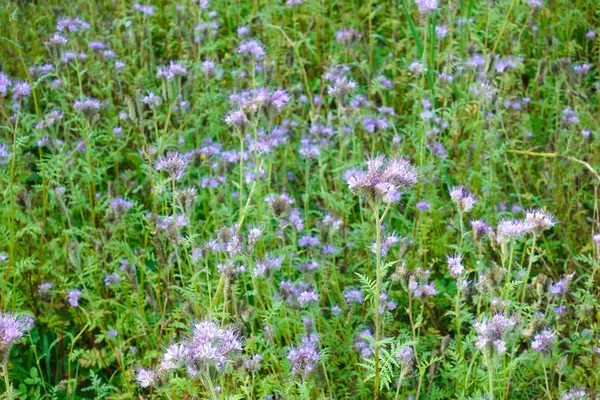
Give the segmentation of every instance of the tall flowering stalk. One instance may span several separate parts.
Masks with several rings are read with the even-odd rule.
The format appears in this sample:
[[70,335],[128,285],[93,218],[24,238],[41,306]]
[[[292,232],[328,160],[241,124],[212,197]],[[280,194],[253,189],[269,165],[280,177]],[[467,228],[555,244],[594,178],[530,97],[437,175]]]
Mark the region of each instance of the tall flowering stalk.
[[[379,304],[382,279],[382,265],[381,261],[382,247],[382,224],[392,204],[399,201],[402,191],[408,189],[417,183],[417,171],[407,158],[392,158],[388,160],[383,156],[378,156],[374,158],[366,158],[367,171],[354,169],[346,172],[345,176],[349,189],[355,194],[364,196],[373,213],[376,227],[376,286],[374,296],[375,330],[375,349],[374,353],[375,375],[375,400],[379,395],[379,358],[380,342],[382,327],[380,321],[380,309]],[[385,210],[380,214],[381,204],[385,204]]]
[[521,294],[521,302],[524,302],[526,290],[533,262],[537,236],[547,229],[551,228],[555,223],[553,215],[540,209],[534,209],[525,211],[525,220],[530,226],[530,231],[532,235],[532,244],[530,254],[528,268],[523,283]]

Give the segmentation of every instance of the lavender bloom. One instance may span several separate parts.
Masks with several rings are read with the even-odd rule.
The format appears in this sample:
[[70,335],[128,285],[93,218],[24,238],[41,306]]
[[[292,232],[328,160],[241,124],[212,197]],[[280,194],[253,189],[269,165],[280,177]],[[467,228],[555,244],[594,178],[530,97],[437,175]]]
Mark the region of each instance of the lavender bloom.
[[292,364],[292,374],[305,378],[314,370],[320,360],[321,355],[318,348],[318,334],[311,334],[304,337],[299,345],[291,347],[287,357]]
[[431,204],[430,204],[427,202],[422,200],[416,203],[416,207],[419,211],[423,212],[428,210],[431,209]]
[[106,275],[104,282],[105,282],[105,287],[107,287],[118,284],[121,280],[121,276],[117,273],[113,273]]
[[162,369],[169,370],[178,369],[184,366],[186,362],[187,352],[186,345],[178,343],[173,343],[166,348],[163,358],[160,365]]
[[57,32],[55,32],[49,39],[48,41],[44,42],[45,45],[51,47],[58,47],[66,45],[68,42],[68,40],[69,39]]
[[389,295],[385,292],[381,292],[379,296],[379,305],[378,310],[379,314],[383,314],[387,311],[390,310],[388,311],[394,310],[397,306],[397,305],[394,301],[388,300]]
[[314,236],[304,235],[298,241],[298,245],[301,247],[315,247],[320,245],[320,241],[318,237]]
[[525,233],[529,231],[531,227],[526,221],[520,220],[513,220],[503,219],[499,224],[497,228],[496,236],[496,240],[500,243],[504,243],[508,242],[513,241],[522,237]]
[[427,12],[434,11],[438,8],[438,0],[414,0],[417,5],[421,14],[426,14]]
[[596,36],[596,32],[592,30],[589,30],[586,34],[586,38],[590,40],[593,40]]
[[117,220],[121,219],[130,208],[133,207],[134,203],[119,196],[113,199],[109,204],[110,208],[109,213],[109,218],[113,220]]
[[390,126],[388,121],[385,117],[371,118],[362,118],[362,123],[364,127],[367,132],[372,133],[378,132],[386,129]]
[[529,5],[534,9],[538,9],[542,7],[543,5],[543,0],[528,0]]
[[110,330],[106,334],[108,338],[114,338],[118,336],[118,331],[114,329]]
[[10,156],[10,153],[7,146],[5,144],[1,143],[0,144],[0,165],[6,165]]
[[309,285],[301,281],[293,284],[289,281],[285,280],[281,282],[279,293],[276,295],[281,298],[294,308],[309,306],[318,301],[318,295],[315,289]]
[[79,289],[75,289],[68,292],[68,296],[67,301],[70,305],[72,307],[78,307],[78,303],[80,299],[82,293]]
[[439,25],[436,25],[435,31],[436,35],[436,38],[441,39],[445,38],[447,36],[448,30],[448,26],[443,24]]
[[450,192],[450,196],[453,201],[457,206],[460,212],[469,212],[472,210],[473,206],[477,199],[473,194],[465,190],[461,184],[460,186],[452,188]]
[[77,32],[80,30],[85,31],[91,28],[90,24],[80,18],[71,19],[69,18],[62,18],[57,21],[56,30],[60,32],[67,30],[71,32]]
[[157,78],[163,78],[169,81],[173,81],[175,78],[184,76],[188,73],[187,68],[182,62],[178,61],[170,61],[169,67],[157,67]]
[[161,171],[163,170],[169,174],[171,178],[177,181],[181,180],[184,176],[185,170],[190,160],[187,155],[183,155],[177,152],[167,152],[164,156],[160,156],[157,161],[156,166],[156,170]]
[[243,111],[239,110],[234,110],[228,114],[225,118],[225,123],[229,126],[235,127],[242,130],[250,123],[246,115]]
[[180,228],[187,226],[187,219],[184,215],[180,215],[174,216],[169,215],[169,216],[160,217],[157,224],[158,228],[161,229],[167,238],[174,242],[178,242],[182,239],[180,233]]
[[275,271],[280,269],[283,261],[283,256],[270,256],[266,254],[264,260],[256,262],[256,267],[254,270],[254,275],[257,277],[265,275],[271,273],[271,271]]
[[16,81],[12,83],[13,98],[18,99],[23,99],[28,98],[31,92],[31,85],[26,81]]
[[147,95],[142,97],[141,99],[143,103],[148,105],[151,108],[155,108],[161,105],[162,101],[161,97],[156,95],[153,91],[148,91]]
[[356,88],[356,82],[353,81],[343,76],[334,80],[332,84],[328,88],[328,94],[334,96],[342,103],[347,95]]
[[348,46],[360,40],[361,36],[360,32],[355,29],[350,28],[348,29],[343,29],[336,32],[335,39],[343,46]]
[[222,328],[219,324],[209,320],[205,320],[195,324],[190,338],[184,341],[187,368],[190,375],[194,376],[201,372],[207,372],[212,369],[219,371],[223,371],[228,363],[242,351],[243,347],[243,341],[235,329],[231,327],[226,327]]
[[344,294],[344,297],[346,304],[350,305],[355,304],[362,304],[364,300],[364,298],[363,293],[359,290],[361,289],[354,288],[350,288],[352,289],[348,289]]
[[473,324],[477,335],[477,339],[476,346],[483,351],[487,347],[494,347],[499,354],[505,353],[506,348],[505,334],[515,326],[516,322],[511,318],[509,318],[502,314],[495,314],[490,321],[486,317],[480,322],[476,322]]
[[[599,249],[600,251],[600,233],[593,235],[593,240],[596,245]],[[0,150],[0,159],[2,158],[1,155],[1,148]],[[0,163],[1,165],[1,161]],[[0,146],[1,147],[1,144]]]
[[154,7],[152,6],[148,6],[137,3],[136,2],[133,6],[133,10],[138,11],[142,13],[146,16],[152,16],[154,13]]
[[99,41],[91,41],[88,43],[88,47],[92,50],[97,50],[95,51],[107,49],[106,48],[106,46],[103,42]]
[[540,352],[548,353],[551,349],[554,339],[555,333],[550,330],[546,328],[541,332],[535,335],[531,344],[532,350]]
[[408,65],[407,69],[409,73],[413,75],[418,76],[427,71],[427,68],[423,67],[421,63],[417,61],[413,61]]
[[351,191],[355,194],[361,193],[365,195],[370,201],[391,203],[399,200],[400,194],[400,190],[409,188],[417,182],[417,172],[408,159],[402,158],[393,158],[386,162],[385,156],[379,156],[366,159],[367,171],[353,170],[349,171],[345,174],[345,178]]
[[3,314],[0,313],[0,366],[4,367],[7,364],[10,351],[13,345],[19,342],[25,333],[33,327],[33,319],[27,316],[19,317],[13,316],[10,311]]
[[239,37],[244,37],[249,36],[251,32],[250,30],[251,29],[246,26],[241,26],[236,29],[236,32]]
[[565,107],[562,111],[562,113],[561,120],[567,124],[572,125],[570,124],[575,124],[579,123],[579,117],[578,117],[576,112],[570,107]]
[[473,231],[473,235],[475,239],[476,240],[477,240],[486,236],[493,232],[492,228],[482,219],[478,219],[480,220],[471,220],[471,224]]
[[360,356],[365,359],[369,358],[373,355],[374,351],[374,343],[375,339],[370,329],[364,329],[357,334],[353,345],[354,349],[359,352]]
[[241,55],[250,59],[255,62],[263,60],[266,56],[266,52],[264,47],[261,43],[254,39],[250,39],[241,43],[237,48],[237,52]]
[[394,356],[397,360],[401,361],[404,365],[408,365],[412,362],[414,357],[413,348],[412,346],[407,345],[402,347],[398,350],[398,351]]
[[562,400],[586,400],[590,397],[588,397],[588,393],[586,389],[577,387],[573,387],[563,395]]
[[135,378],[141,388],[146,388],[152,386],[157,382],[158,376],[156,372],[152,370],[148,370],[143,368],[139,368],[136,374]]
[[85,115],[90,115],[100,110],[101,105],[100,101],[94,98],[89,97],[85,97],[74,101],[74,109],[81,111]]
[[259,371],[261,362],[263,357],[261,354],[255,354],[250,358],[246,360],[245,359],[244,365],[245,369],[250,373],[253,374]]
[[554,283],[550,287],[550,294],[556,296],[561,296],[567,294],[571,283],[575,275],[574,271],[573,273],[562,276],[560,280]]
[[11,79],[5,74],[1,72],[0,73],[0,96],[4,98],[7,94],[10,87],[12,83]]
[[464,274],[465,273],[465,269],[462,263],[463,258],[462,254],[458,254],[454,256],[449,255],[445,256],[447,257],[448,268],[451,276],[455,278],[460,276]]
[[541,232],[554,226],[555,224],[554,216],[550,213],[538,208],[525,211],[525,221],[530,225],[530,230],[536,234],[540,234]]

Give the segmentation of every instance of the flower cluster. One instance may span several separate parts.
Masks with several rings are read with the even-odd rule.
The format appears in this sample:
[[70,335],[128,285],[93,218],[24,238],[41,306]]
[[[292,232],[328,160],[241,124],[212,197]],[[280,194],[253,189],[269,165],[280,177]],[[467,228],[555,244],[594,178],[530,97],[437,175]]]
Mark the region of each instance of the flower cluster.
[[344,177],[351,191],[356,194],[362,194],[371,202],[377,204],[382,201],[388,203],[396,202],[400,199],[401,191],[409,188],[417,183],[417,172],[408,159],[402,158],[394,158],[387,160],[382,156],[366,159],[367,170],[363,171],[355,169],[346,172]]

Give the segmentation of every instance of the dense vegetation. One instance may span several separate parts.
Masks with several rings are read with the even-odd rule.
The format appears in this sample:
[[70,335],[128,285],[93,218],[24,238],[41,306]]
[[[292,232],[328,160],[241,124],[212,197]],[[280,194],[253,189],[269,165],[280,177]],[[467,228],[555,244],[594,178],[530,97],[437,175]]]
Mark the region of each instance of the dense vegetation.
[[599,375],[600,127],[598,4],[583,0],[448,0],[198,0],[131,2],[127,0],[3,1],[0,12],[0,353],[3,399],[143,398],[170,399],[375,399],[595,399]]

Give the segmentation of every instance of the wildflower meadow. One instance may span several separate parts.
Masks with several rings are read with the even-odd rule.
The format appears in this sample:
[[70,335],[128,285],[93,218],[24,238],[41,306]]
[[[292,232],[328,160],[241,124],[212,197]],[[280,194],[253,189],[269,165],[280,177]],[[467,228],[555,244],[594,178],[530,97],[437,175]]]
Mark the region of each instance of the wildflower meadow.
[[3,0],[0,9],[0,399],[267,399],[487,399],[600,399],[600,152],[600,3],[585,0]]

